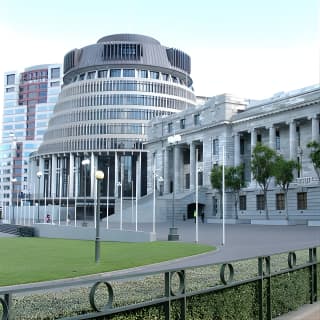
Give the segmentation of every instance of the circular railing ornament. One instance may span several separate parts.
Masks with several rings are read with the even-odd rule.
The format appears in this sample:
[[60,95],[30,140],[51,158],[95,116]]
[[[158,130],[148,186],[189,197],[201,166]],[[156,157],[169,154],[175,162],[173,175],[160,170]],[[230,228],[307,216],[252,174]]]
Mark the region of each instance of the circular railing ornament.
[[289,252],[288,257],[288,265],[290,269],[291,269],[296,266],[296,256],[295,252]]
[[[107,282],[96,282],[91,288],[89,296],[90,304],[94,310],[99,312],[107,310],[112,308],[113,298],[114,298],[113,289],[111,285]],[[108,302],[102,307],[104,308],[99,308],[96,303],[95,296],[96,296],[96,292],[98,288],[101,284],[104,284],[106,286],[108,293]]]
[[[8,320],[9,318],[9,312],[8,307],[6,301],[2,298],[0,298],[0,304],[2,307],[2,315],[1,320]],[[0,315],[1,317],[1,312]]]
[[[185,276],[183,271],[176,271],[172,273],[171,272],[170,279],[170,291],[172,296],[176,296],[179,295],[184,294],[185,290]],[[179,287],[177,291],[175,292],[172,287],[172,278],[176,275],[178,275],[179,281]]]
[[[232,264],[227,263],[229,264],[224,264],[221,266],[220,273],[220,279],[223,284],[226,285],[231,282],[233,281],[234,274],[234,270]],[[226,278],[226,268],[228,269],[228,274],[229,272],[228,278]]]

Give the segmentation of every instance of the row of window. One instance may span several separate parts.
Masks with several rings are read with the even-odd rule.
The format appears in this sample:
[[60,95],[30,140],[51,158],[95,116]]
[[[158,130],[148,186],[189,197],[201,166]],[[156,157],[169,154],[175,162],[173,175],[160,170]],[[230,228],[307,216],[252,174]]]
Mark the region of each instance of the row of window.
[[[94,121],[109,120],[116,119],[139,120],[149,120],[155,117],[164,116],[171,114],[170,112],[165,111],[157,109],[156,110],[144,109],[132,109],[128,108],[114,109],[108,109],[86,110],[79,112],[78,110],[67,115],[59,115],[51,119],[50,124],[54,127],[55,125],[59,125],[64,122]],[[48,118],[47,114],[42,116],[41,118]],[[40,119],[40,115],[36,118]]]
[[69,97],[73,95],[88,93],[104,92],[109,91],[134,91],[145,92],[158,93],[172,95],[181,97],[186,98],[190,100],[194,100],[194,94],[181,87],[163,83],[158,83],[146,81],[136,81],[116,80],[111,81],[97,81],[89,82],[68,88],[64,88],[61,94],[62,97]]
[[134,139],[104,138],[99,138],[86,139],[70,140],[66,140],[62,142],[47,143],[39,148],[39,151],[43,153],[51,152],[56,152],[81,151],[91,151],[100,150],[104,151],[108,149],[143,149],[143,144],[144,140],[140,139]]
[[[193,115],[193,124],[196,125],[200,125],[200,114],[197,114]],[[173,122],[171,122],[167,124],[167,129],[168,133],[173,133],[174,131],[174,126]],[[180,129],[185,129],[186,127],[186,119],[184,118],[182,119],[180,119]]]
[[[307,208],[307,193],[305,192],[298,192],[297,195],[297,210],[306,210]],[[284,193],[280,193],[276,194],[276,210],[285,210],[285,197]],[[256,196],[256,210],[265,210],[265,199],[264,195],[260,194]],[[246,195],[240,195],[239,200],[239,208],[242,212],[243,211],[247,210],[247,199]]]
[[182,110],[194,106],[184,101],[179,100],[170,98],[156,96],[136,95],[120,94],[118,95],[96,95],[80,97],[71,101],[64,103],[60,103],[56,105],[57,111],[61,110],[65,111],[68,107],[73,109],[77,108],[86,107],[96,106],[121,105],[127,106],[127,105],[159,107],[170,109]]
[[115,134],[139,134],[144,135],[146,132],[146,125],[142,124],[113,124],[109,125],[104,123],[98,123],[100,124],[83,125],[79,125],[67,128],[52,131],[48,131],[45,136],[46,140],[61,138],[70,137],[75,137],[87,135]]
[[94,71],[90,71],[86,73],[82,73],[78,75],[73,78],[73,82],[99,78],[119,78],[121,77],[126,78],[130,77],[131,78],[141,78],[148,79],[161,80],[175,83],[179,83],[185,86],[186,82],[186,77],[178,79],[178,77],[171,75],[167,73],[163,73],[156,71],[147,70],[133,69],[122,69],[119,68],[115,69],[109,69]]

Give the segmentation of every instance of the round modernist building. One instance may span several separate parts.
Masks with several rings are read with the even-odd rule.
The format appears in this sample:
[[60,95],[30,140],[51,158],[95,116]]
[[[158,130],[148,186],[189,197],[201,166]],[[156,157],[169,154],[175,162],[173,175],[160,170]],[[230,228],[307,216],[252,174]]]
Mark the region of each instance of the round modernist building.
[[147,153],[144,149],[144,143],[147,139],[147,130],[150,118],[163,117],[195,106],[196,100],[190,75],[190,57],[180,50],[163,46],[156,40],[147,36],[132,34],[118,34],[104,37],[94,44],[68,52],[64,58],[64,69],[63,86],[42,143],[37,152],[31,156],[30,177],[37,186],[35,201],[40,203],[40,207],[54,205],[74,207],[79,217],[93,215],[93,204],[96,197],[96,184],[94,173],[98,169],[104,171],[105,175],[101,188],[101,197],[103,212],[113,212],[115,200],[120,197],[129,198],[145,196],[147,192]]

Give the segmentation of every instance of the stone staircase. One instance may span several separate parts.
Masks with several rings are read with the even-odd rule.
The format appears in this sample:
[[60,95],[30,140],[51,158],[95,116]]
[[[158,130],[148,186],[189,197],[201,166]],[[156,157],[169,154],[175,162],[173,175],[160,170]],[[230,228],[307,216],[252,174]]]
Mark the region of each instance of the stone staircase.
[[32,227],[24,226],[9,224],[0,224],[0,232],[14,235],[18,236],[27,237],[33,237],[34,235],[34,228]]
[[[172,193],[160,196],[157,192],[156,201],[156,221],[161,222],[170,221],[173,213],[172,202]],[[187,191],[175,194],[175,220],[182,220],[187,217],[188,204],[195,203],[195,191]],[[151,193],[139,199],[138,204],[138,221],[142,221],[147,223],[151,223],[153,218],[153,193]],[[134,199],[133,210],[132,212],[132,199],[126,200],[123,201],[122,219],[124,223],[130,223],[133,219],[135,222],[135,217],[136,203]],[[120,219],[120,199],[116,199],[115,206],[115,214],[109,217],[109,222],[118,222]],[[199,188],[199,203],[205,203],[205,194],[207,190],[206,188]]]

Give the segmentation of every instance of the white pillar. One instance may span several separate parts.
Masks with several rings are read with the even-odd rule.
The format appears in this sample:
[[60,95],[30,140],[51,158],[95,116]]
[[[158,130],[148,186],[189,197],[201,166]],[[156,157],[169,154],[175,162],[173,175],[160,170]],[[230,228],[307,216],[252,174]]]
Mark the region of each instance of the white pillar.
[[289,156],[291,160],[295,160],[296,156],[296,123],[293,119],[289,124]]
[[69,158],[69,188],[68,193],[69,197],[73,197],[74,191],[74,156],[71,152]]
[[44,185],[44,158],[40,157],[39,162],[39,172],[40,170],[42,172],[42,176],[40,180],[40,195],[43,195]]
[[240,164],[240,137],[239,133],[235,133],[234,138],[234,164],[235,166],[239,166]]
[[118,185],[118,154],[119,153],[115,152],[115,160],[114,158],[115,164],[115,171],[114,175],[115,179],[114,188],[114,194],[115,198],[119,197],[118,192],[118,188],[119,190]]
[[91,185],[89,197],[94,198],[95,196],[95,190],[96,192],[95,184],[96,186],[95,171],[96,165],[95,161],[95,157],[93,153],[91,153],[90,166],[90,179]]
[[274,126],[272,125],[269,129],[269,147],[274,150],[275,150],[275,134],[276,130]]
[[51,198],[53,198],[53,200],[56,196],[56,177],[57,161],[57,157],[56,155],[52,155],[51,164]]

